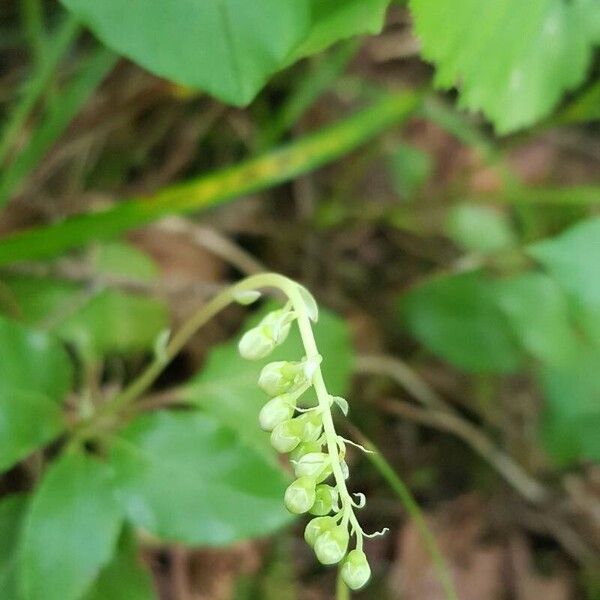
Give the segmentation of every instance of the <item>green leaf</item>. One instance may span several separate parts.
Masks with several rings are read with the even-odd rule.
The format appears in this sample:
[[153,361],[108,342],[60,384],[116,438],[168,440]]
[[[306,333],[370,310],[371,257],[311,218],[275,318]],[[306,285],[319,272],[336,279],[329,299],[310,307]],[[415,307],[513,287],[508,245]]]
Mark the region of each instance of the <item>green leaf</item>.
[[543,265],[558,282],[564,288],[583,305],[600,306],[600,217],[596,217],[584,221],[572,227],[557,237],[539,242],[529,246],[528,253]]
[[[273,451],[269,442],[269,435],[260,430],[258,423],[258,413],[268,399],[257,383],[260,371],[267,362],[278,360],[299,360],[305,355],[297,329],[294,324],[287,340],[265,360],[255,362],[242,359],[237,346],[241,334],[252,327],[268,312],[277,307],[274,303],[270,303],[257,314],[248,319],[237,336],[229,342],[218,347],[211,352],[202,371],[190,381],[182,393],[187,402],[203,408],[228,427],[236,431],[246,443],[267,456],[272,457]],[[323,357],[322,368],[326,383],[331,394],[343,396],[347,392],[351,376],[353,353],[348,327],[344,321],[329,311],[321,309],[318,322],[313,326],[319,351]]]
[[158,299],[112,289],[107,289],[92,293],[80,285],[48,278],[34,278],[23,276],[11,276],[3,280],[15,300],[26,322],[45,326],[65,341],[74,345],[80,352],[89,357],[101,357],[109,354],[142,352],[151,349],[157,335],[168,326],[168,316],[166,306]]
[[18,323],[0,316],[0,402],[4,402],[15,389],[41,393],[59,403],[71,388],[72,382],[72,365],[66,352],[60,343],[50,335],[27,328]]
[[15,600],[18,596],[17,568],[18,562],[18,544],[22,523],[26,511],[28,497],[22,493],[3,498],[0,502],[0,597],[7,600]]
[[573,327],[568,300],[563,292],[552,279],[540,273],[532,272],[500,280],[497,285],[497,300],[501,309],[507,316],[515,334],[525,349],[533,356],[544,362],[557,365],[570,363],[582,349]]
[[499,309],[495,300],[495,281],[488,279],[481,271],[443,277],[428,282],[410,291],[401,304],[401,309],[411,333],[428,349],[459,368],[475,372],[511,372],[516,370],[521,363],[522,355],[505,317]]
[[379,31],[389,0],[348,0],[341,4],[332,0],[295,0],[289,3],[278,0],[256,0],[251,3],[241,0],[149,0],[124,3],[120,0],[62,0],[63,4],[81,18],[105,44],[142,65],[154,73],[181,84],[204,90],[226,102],[238,105],[247,105],[275,72],[301,57],[321,50],[337,40],[360,33]]
[[528,253],[545,267],[549,273],[568,294],[572,305],[572,310],[585,337],[600,348],[600,216],[581,222],[555,238],[532,244],[528,249]]
[[127,534],[122,537],[116,554],[111,561],[102,571],[90,592],[85,595],[83,600],[156,600],[158,597],[153,585],[152,577],[146,568],[141,563],[139,549],[133,534]]
[[547,449],[557,461],[564,464],[579,460],[589,460],[600,461],[600,385],[600,354],[597,350],[579,353],[577,360],[565,367],[546,367],[540,371],[539,380],[544,393],[545,403],[542,425],[543,438]]
[[17,323],[0,317],[0,471],[8,469],[33,451],[49,442],[61,433],[65,426],[61,403],[72,385],[72,368],[68,356],[60,344],[47,334],[30,330]]
[[98,245],[92,254],[92,267],[94,272],[100,275],[119,276],[135,281],[147,282],[155,280],[159,274],[157,266],[149,256],[132,245],[119,241],[112,241]]
[[0,403],[0,472],[8,469],[27,456],[36,449],[45,445],[58,436],[65,429],[65,421],[63,413],[59,404],[48,396],[36,392],[19,390],[6,391],[6,396]]
[[286,484],[282,471],[240,440],[236,434],[222,426],[213,418],[195,411],[175,412],[163,411],[139,417],[117,437],[111,450],[111,462],[117,472],[122,502],[132,523],[165,540],[173,540],[191,544],[222,545],[241,539],[269,534],[289,521],[290,517],[284,509],[282,499]]
[[380,32],[383,26],[387,8],[391,0],[346,0],[342,3],[338,0],[311,0],[311,26],[306,38],[294,52],[289,62],[293,62],[299,58],[320,52],[338,40],[362,34],[376,34]]
[[446,223],[446,231],[450,238],[458,245],[470,251],[484,253],[492,253],[514,246],[516,242],[516,236],[505,213],[488,206],[464,203],[457,205],[450,210]]
[[23,532],[20,578],[24,600],[76,600],[86,591],[102,567],[108,563],[112,556],[122,521],[122,513],[114,496],[112,471],[107,465],[96,459],[78,452],[62,456],[49,467],[32,499]]
[[271,74],[278,70],[292,50],[302,41],[310,26],[310,3],[306,0],[283,2],[279,0],[257,0],[251,3],[240,0],[149,0],[124,3],[120,0],[62,0],[64,5],[81,18],[105,44],[157,74],[181,84],[204,90],[230,103],[241,105],[249,102]]
[[436,85],[445,88],[459,86],[461,105],[473,110],[482,110],[494,123],[499,132],[504,133],[529,125],[549,114],[565,91],[573,89],[583,81],[591,61],[594,46],[600,42],[599,20],[600,8],[596,0],[497,0],[485,2],[478,0],[411,0],[410,4],[414,17],[416,32],[422,43],[422,51],[425,58],[436,64]]

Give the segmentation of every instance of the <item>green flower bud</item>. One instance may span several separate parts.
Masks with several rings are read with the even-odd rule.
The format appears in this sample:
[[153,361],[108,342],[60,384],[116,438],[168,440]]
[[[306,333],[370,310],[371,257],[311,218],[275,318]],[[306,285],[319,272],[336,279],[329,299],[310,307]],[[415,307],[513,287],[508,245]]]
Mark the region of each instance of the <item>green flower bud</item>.
[[276,345],[272,337],[265,332],[260,325],[251,329],[244,334],[240,340],[238,347],[241,356],[246,359],[251,360],[259,360],[266,357],[272,352]]
[[346,528],[341,526],[337,526],[325,531],[318,536],[314,544],[314,548],[317,558],[322,564],[327,565],[336,564],[340,562],[346,553],[349,541],[349,534]]
[[315,500],[309,512],[314,515],[321,516],[329,514],[338,501],[338,493],[337,489],[326,484],[321,484],[316,487],[315,494]]
[[343,580],[351,590],[358,590],[366,584],[370,578],[371,574],[371,570],[366,556],[364,552],[357,549],[350,551],[342,566],[341,574]]
[[289,420],[293,416],[295,403],[290,396],[286,394],[273,398],[264,405],[259,414],[259,421],[261,429],[265,431],[272,431],[276,426],[284,421]]
[[311,520],[307,525],[305,529],[304,536],[307,543],[312,547],[315,543],[318,537],[326,531],[333,529],[336,525],[336,520],[332,517],[326,516],[328,517],[319,517]]
[[272,431],[270,440],[273,447],[280,453],[287,453],[292,451],[300,443],[303,430],[302,424],[297,421],[297,419],[289,419],[277,425]]
[[302,422],[304,427],[303,437],[303,441],[308,442],[315,442],[321,435],[323,428],[322,413],[318,410],[313,410],[304,413],[298,417],[298,420]]
[[276,345],[283,343],[289,334],[291,323],[294,319],[295,315],[292,311],[281,309],[270,312],[263,318],[260,324],[264,331],[268,332],[269,336],[273,339]]
[[311,452],[301,457],[294,466],[295,473],[297,477],[308,476],[320,482],[327,478],[332,473],[331,462],[328,454],[323,452]]
[[290,512],[296,514],[302,514],[308,512],[314,503],[315,499],[315,481],[308,477],[301,477],[293,482],[286,490],[284,498],[285,505]]
[[315,442],[301,442],[290,454],[290,461],[299,461],[300,458],[306,454],[314,452],[321,452],[322,444]]
[[267,364],[262,370],[259,376],[258,384],[266,393],[272,397],[297,390],[302,385],[306,382],[303,366],[300,362],[277,361]]

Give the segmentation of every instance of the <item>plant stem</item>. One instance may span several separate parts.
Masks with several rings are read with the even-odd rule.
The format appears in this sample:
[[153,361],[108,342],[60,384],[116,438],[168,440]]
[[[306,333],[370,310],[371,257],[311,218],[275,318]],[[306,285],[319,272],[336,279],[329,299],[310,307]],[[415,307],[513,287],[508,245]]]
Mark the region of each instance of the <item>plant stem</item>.
[[17,136],[30,113],[49,84],[60,61],[66,51],[79,32],[79,25],[76,19],[69,13],[65,17],[58,31],[46,46],[47,57],[38,69],[34,72],[32,80],[27,85],[24,96],[12,111],[4,128],[0,140],[0,164],[3,163]]
[[433,565],[447,600],[459,600],[452,578],[451,571],[420,508],[407,487],[375,445],[354,426],[349,427],[365,448],[372,451],[366,454],[368,458],[398,497],[416,526],[424,544],[431,557]]
[[338,568],[336,588],[336,600],[350,600],[351,594],[349,589],[344,582],[341,575],[341,568]]

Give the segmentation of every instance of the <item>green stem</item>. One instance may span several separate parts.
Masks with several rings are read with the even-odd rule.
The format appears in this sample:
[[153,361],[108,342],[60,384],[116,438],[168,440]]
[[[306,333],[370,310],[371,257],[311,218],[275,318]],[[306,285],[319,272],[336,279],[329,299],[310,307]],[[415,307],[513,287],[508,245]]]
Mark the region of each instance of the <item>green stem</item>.
[[33,58],[37,69],[41,69],[46,59],[45,47],[46,39],[46,34],[44,24],[43,8],[41,0],[21,0],[22,12],[24,26],[30,45]]
[[102,211],[70,218],[59,223],[14,234],[0,241],[0,264],[54,256],[69,249],[100,239],[110,239],[123,232],[140,227],[167,215],[205,210],[247,194],[271,187],[314,169],[347,153],[391,126],[405,121],[419,105],[419,96],[409,92],[390,95],[355,115],[296,142],[230,168],[215,172],[201,178],[160,191],[151,197],[140,198],[118,203],[115,207]]
[[460,600],[455,589],[450,569],[422,512],[410,491],[375,445],[358,430],[352,427],[354,433],[366,449],[370,451],[367,457],[399,498],[417,528],[425,546],[431,557],[435,571],[442,586],[447,600]]
[[51,81],[59,62],[79,31],[79,25],[76,19],[69,13],[65,18],[58,31],[46,46],[47,57],[39,68],[35,71],[32,80],[28,83],[25,94],[19,103],[14,108],[2,132],[0,140],[0,164],[4,162],[15,141],[17,136],[32,110]]
[[336,600],[350,600],[351,594],[349,589],[344,582],[341,575],[342,570],[339,567],[338,570],[336,588]]

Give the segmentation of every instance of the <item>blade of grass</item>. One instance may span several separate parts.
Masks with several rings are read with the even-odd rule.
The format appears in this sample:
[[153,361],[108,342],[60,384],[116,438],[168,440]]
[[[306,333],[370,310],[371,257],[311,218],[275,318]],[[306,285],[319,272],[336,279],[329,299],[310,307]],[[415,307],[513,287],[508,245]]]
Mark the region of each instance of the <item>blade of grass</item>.
[[431,557],[434,568],[447,600],[460,600],[452,579],[451,571],[421,510],[410,491],[375,445],[354,426],[349,425],[349,429],[353,432],[361,445],[369,451],[366,456],[398,497],[415,525],[427,550]]
[[91,56],[87,58],[74,81],[70,82],[66,89],[55,97],[46,117],[35,131],[25,148],[5,170],[0,179],[0,206],[6,202],[15,191],[24,179],[35,167],[39,161],[69,124],[95,89],[114,66],[118,57],[110,50],[100,46]]
[[0,136],[0,165],[5,160],[14,143],[16,138],[29,115],[52,80],[56,69],[61,59],[79,32],[79,25],[76,19],[69,13],[65,17],[57,32],[46,44],[46,57],[39,69],[35,71],[25,90],[24,95],[11,112]]
[[46,59],[45,47],[46,41],[46,33],[44,23],[43,7],[40,0],[21,0],[21,6],[23,23],[31,49],[32,57],[35,63],[37,69],[41,68]]
[[73,217],[59,223],[14,234],[0,241],[0,264],[52,256],[97,239],[106,239],[149,223],[163,216],[205,210],[250,193],[274,186],[337,159],[393,125],[404,122],[418,107],[420,99],[415,93],[407,92],[390,95],[356,114],[303,139],[232,167],[160,191],[150,197],[128,200],[101,212]]

